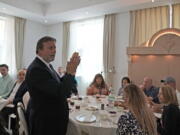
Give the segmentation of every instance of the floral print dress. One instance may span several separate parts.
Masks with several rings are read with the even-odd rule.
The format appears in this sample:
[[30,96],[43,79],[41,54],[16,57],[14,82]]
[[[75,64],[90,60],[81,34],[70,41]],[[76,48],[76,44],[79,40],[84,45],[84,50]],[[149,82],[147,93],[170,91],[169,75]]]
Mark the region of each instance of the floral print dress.
[[149,135],[143,131],[140,126],[138,122],[131,112],[129,112],[125,113],[126,114],[120,116],[118,123],[117,135]]

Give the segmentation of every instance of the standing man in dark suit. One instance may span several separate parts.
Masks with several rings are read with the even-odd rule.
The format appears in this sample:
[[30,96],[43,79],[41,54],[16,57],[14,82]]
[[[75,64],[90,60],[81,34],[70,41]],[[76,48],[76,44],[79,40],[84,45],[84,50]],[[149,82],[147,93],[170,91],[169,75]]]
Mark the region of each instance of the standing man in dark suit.
[[80,57],[78,53],[74,53],[70,60],[67,64],[66,70],[66,74],[64,76],[62,80],[53,68],[50,62],[54,60],[56,52],[56,39],[47,36],[40,39],[37,44],[36,48],[36,52],[37,56],[28,68],[26,77],[26,81],[28,86],[31,99],[31,103],[30,120],[30,135],[65,135],[67,130],[67,126],[69,117],[69,112],[67,100],[66,100],[71,90],[74,86],[74,79],[77,68],[80,62]]

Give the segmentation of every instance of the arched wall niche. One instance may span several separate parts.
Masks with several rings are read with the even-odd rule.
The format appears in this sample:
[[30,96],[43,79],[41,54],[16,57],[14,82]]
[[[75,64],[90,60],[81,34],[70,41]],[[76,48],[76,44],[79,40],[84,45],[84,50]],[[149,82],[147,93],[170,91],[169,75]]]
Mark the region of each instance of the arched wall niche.
[[171,76],[175,78],[177,82],[177,88],[180,89],[180,29],[171,28],[167,28],[159,31],[152,36],[151,39],[146,42],[138,47],[128,47],[127,50],[128,58],[129,56],[128,74],[132,81],[137,84],[141,84],[143,80],[144,77],[147,76],[151,77],[153,80],[153,84],[157,86],[160,86],[160,80],[167,76]]

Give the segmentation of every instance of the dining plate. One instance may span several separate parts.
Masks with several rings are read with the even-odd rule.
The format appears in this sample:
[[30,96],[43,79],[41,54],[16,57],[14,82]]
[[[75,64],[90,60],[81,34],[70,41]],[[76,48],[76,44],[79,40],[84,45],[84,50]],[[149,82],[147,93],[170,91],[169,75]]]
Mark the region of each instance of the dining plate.
[[96,106],[88,105],[90,106],[86,107],[86,110],[90,111],[94,111],[98,110],[98,107]]
[[87,114],[81,114],[75,117],[77,121],[85,123],[91,123],[96,121],[96,116],[95,115]]

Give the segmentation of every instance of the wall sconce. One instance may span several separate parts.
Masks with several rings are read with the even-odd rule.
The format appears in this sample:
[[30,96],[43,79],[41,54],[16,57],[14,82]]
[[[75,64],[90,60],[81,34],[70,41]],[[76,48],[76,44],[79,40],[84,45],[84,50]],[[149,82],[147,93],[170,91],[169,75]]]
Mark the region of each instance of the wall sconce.
[[110,73],[115,73],[116,71],[114,66],[107,71]]
[[128,55],[128,62],[132,63],[130,62],[132,62],[132,58],[133,56],[132,55]]

